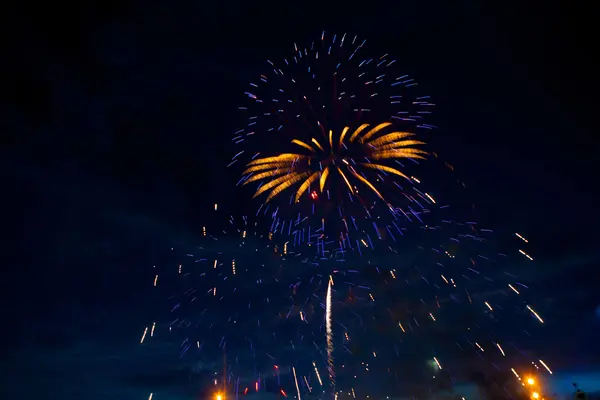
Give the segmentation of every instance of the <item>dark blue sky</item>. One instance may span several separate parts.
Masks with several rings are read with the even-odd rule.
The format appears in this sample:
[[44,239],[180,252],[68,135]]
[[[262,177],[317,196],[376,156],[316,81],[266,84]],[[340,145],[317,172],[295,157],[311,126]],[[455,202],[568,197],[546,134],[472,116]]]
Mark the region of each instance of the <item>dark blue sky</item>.
[[[7,139],[2,148],[2,169],[5,176],[5,221],[9,222],[5,305],[12,328],[8,335],[19,343],[11,353],[42,354],[55,348],[72,348],[81,335],[103,342],[98,326],[107,326],[112,315],[121,320],[138,305],[138,268],[160,257],[158,248],[171,241],[193,245],[204,213],[214,201],[241,213],[253,208],[252,203],[238,208],[229,188],[238,180],[223,168],[231,153],[229,134],[236,129],[236,108],[248,80],[260,72],[264,59],[284,57],[293,42],[310,41],[322,31],[351,32],[367,38],[372,49],[396,53],[403,70],[417,78],[424,91],[436,100],[434,124],[440,127],[434,141],[466,181],[483,220],[501,230],[527,232],[540,262],[540,289],[565,304],[560,315],[578,312],[576,319],[591,318],[598,303],[596,266],[598,261],[595,157],[597,142],[594,118],[597,84],[586,12],[552,2],[503,2],[494,6],[475,1],[349,4],[242,2],[150,2],[67,6],[24,3],[10,12],[2,31],[9,42],[2,65],[1,129]],[[62,319],[51,339],[30,332]],[[120,330],[104,328],[116,343],[130,340]],[[135,322],[123,323],[137,333]],[[24,371],[17,378],[26,381],[29,373]]]

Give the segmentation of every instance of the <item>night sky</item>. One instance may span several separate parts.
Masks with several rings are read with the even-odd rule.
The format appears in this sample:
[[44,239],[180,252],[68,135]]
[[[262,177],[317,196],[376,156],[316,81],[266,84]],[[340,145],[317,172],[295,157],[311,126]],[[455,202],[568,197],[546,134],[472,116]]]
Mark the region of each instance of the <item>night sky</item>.
[[195,246],[215,202],[230,214],[243,215],[257,208],[249,193],[235,189],[238,174],[224,168],[233,153],[229,135],[239,126],[237,108],[248,81],[260,73],[266,59],[286,57],[295,42],[309,42],[325,31],[352,32],[368,39],[371,50],[394,53],[402,70],[419,80],[422,90],[435,99],[435,144],[454,165],[465,182],[482,221],[499,229],[526,233],[536,257],[536,268],[523,271],[547,305],[553,303],[546,348],[554,348],[553,365],[567,370],[592,368],[600,353],[598,344],[586,344],[599,328],[600,308],[595,164],[598,143],[595,114],[598,104],[590,12],[553,2],[505,2],[493,5],[472,1],[326,3],[320,2],[148,2],[97,3],[81,6],[25,2],[5,13],[2,25],[4,40],[0,101],[2,141],[1,168],[4,179],[5,258],[2,285],[4,332],[1,394],[11,398],[116,399],[147,398],[149,385],[158,383],[184,398],[200,397],[206,382],[191,383],[167,355],[160,363],[135,346],[149,315],[143,274],[174,245],[182,249]]

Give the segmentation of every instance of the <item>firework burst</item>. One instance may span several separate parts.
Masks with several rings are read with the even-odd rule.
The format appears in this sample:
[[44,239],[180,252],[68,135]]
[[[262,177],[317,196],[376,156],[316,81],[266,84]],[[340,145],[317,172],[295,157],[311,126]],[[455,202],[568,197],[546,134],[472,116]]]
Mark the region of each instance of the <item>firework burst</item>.
[[393,209],[373,183],[367,179],[364,170],[373,170],[394,175],[410,181],[409,177],[399,170],[397,166],[389,166],[384,163],[390,160],[397,161],[403,159],[424,159],[426,152],[412,146],[425,144],[420,141],[409,139],[413,134],[406,132],[392,132],[380,135],[391,123],[387,122],[372,127],[368,124],[363,124],[352,131],[346,126],[334,139],[334,133],[330,130],[326,140],[321,142],[313,137],[309,143],[294,138],[291,142],[307,153],[286,153],[276,156],[261,158],[249,162],[244,173],[252,176],[245,180],[244,184],[256,181],[263,181],[254,196],[270,191],[266,201],[268,202],[280,193],[296,184],[300,184],[295,194],[294,201],[299,202],[302,195],[308,192],[314,195],[310,190],[310,186],[317,183],[321,193],[328,189],[329,182],[335,174],[345,186],[351,196],[359,196],[359,189],[357,185],[363,185]]
[[[453,361],[477,357],[500,370],[532,363],[520,346],[545,321],[528,294],[528,286],[500,268],[506,255],[488,243],[491,232],[464,218],[443,218],[434,210],[455,208],[452,195],[435,197],[423,188],[423,181],[442,181],[437,172],[421,175],[424,164],[437,157],[424,151],[417,130],[433,128],[422,121],[433,105],[426,98],[408,95],[416,83],[405,75],[391,75],[395,62],[386,55],[376,58],[360,56],[365,42],[335,36],[327,41],[325,37],[305,48],[294,47],[293,56],[280,63],[268,62],[270,70],[250,85],[250,106],[240,107],[247,115],[247,127],[235,133],[234,142],[244,147],[231,160],[245,166],[240,184],[257,183],[254,197],[265,196],[259,208],[271,224],[269,231],[260,229],[244,217],[234,229],[203,230],[204,243],[182,261],[168,263],[160,273],[155,267],[148,281],[168,299],[168,309],[161,318],[141,331],[141,344],[169,335],[181,341],[180,357],[193,360],[197,369],[219,368],[217,374],[231,393],[239,394],[277,384],[283,394],[295,388],[298,398],[325,388],[319,370],[326,370],[332,392],[338,387],[355,396],[356,378],[368,383],[390,375],[399,380],[418,369],[412,357],[431,361],[437,370],[451,371]],[[367,261],[345,251],[350,248],[374,247],[363,221],[368,221],[377,237],[403,235],[401,251],[371,253]],[[330,209],[339,211],[336,240],[327,240],[324,221],[334,219]],[[291,248],[300,243],[316,244],[317,255]],[[272,235],[278,231],[295,237],[281,245]],[[521,242],[520,255],[526,263],[534,260]],[[333,242],[340,251],[326,251],[326,244]],[[422,379],[431,378],[431,369],[426,370]],[[417,226],[408,236],[408,225]],[[517,239],[529,243],[519,233]]]
[[417,86],[415,80],[396,71],[397,63],[388,53],[374,57],[365,53],[365,41],[346,35],[323,35],[318,40],[303,48],[294,44],[292,55],[277,62],[267,61],[265,72],[252,83],[245,94],[249,102],[239,108],[246,119],[246,126],[235,132],[233,142],[240,147],[228,165],[244,164],[240,185],[259,184],[253,196],[263,199],[258,211],[272,216],[271,232],[294,236],[291,245],[309,243],[323,249],[328,237],[341,243],[340,248],[357,248],[371,241],[369,231],[378,238],[401,235],[402,225],[414,221],[423,221],[423,215],[436,206],[429,190],[417,189],[420,163],[431,157],[422,147],[425,143],[425,133],[435,127],[425,122],[434,105],[427,96],[420,96],[413,92]]

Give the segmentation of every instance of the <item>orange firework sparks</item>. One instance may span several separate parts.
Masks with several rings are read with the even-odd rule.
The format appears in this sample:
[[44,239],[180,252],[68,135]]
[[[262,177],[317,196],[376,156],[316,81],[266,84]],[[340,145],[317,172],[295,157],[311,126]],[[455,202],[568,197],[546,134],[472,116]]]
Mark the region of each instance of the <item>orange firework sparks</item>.
[[[379,198],[385,201],[384,197],[372,181],[365,177],[363,170],[376,170],[409,180],[411,179],[397,168],[384,164],[392,160],[407,159],[424,159],[427,153],[415,147],[426,143],[408,138],[415,134],[405,132],[384,132],[392,123],[386,122],[372,127],[368,124],[362,124],[349,135],[350,127],[345,127],[334,141],[334,133],[330,130],[328,140],[321,142],[313,137],[310,143],[295,139],[290,142],[302,149],[297,153],[288,153],[256,159],[248,163],[243,175],[248,176],[244,184],[261,180],[261,186],[255,191],[254,198],[268,192],[266,203],[290,187],[299,184],[295,197],[296,202],[300,201],[301,196],[307,192],[311,185],[317,183],[321,192],[325,190],[332,177],[337,175],[353,196],[358,194],[357,184],[365,186]],[[315,192],[308,192],[313,200],[317,197]]]

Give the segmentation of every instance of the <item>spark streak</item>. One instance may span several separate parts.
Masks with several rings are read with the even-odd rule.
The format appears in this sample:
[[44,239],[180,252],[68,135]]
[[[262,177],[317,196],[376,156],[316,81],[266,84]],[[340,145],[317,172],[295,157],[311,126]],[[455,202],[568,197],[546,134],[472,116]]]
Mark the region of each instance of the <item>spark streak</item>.
[[301,396],[298,382],[296,372],[295,367],[292,367],[295,383],[296,388],[297,390],[298,400],[301,400]]
[[333,343],[332,322],[331,317],[331,299],[332,281],[330,280],[328,284],[327,296],[326,301],[326,318],[327,352],[327,357],[328,369],[330,384],[333,393],[335,393],[335,372],[334,367],[333,352],[334,348]]

